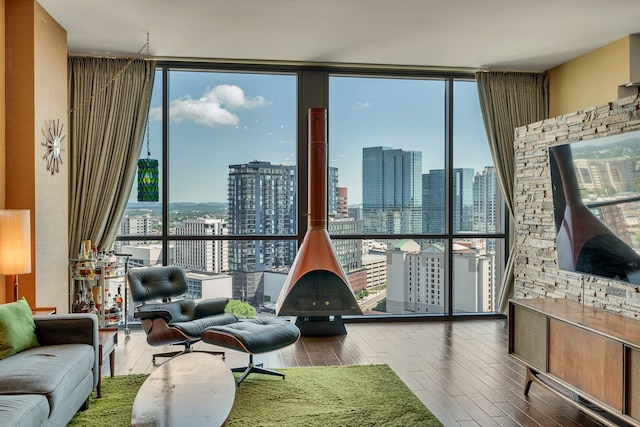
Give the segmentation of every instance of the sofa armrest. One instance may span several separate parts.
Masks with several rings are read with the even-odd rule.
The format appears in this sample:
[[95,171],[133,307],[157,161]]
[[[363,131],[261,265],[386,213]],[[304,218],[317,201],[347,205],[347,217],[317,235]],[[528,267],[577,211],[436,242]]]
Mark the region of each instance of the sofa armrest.
[[94,314],[82,314],[41,315],[34,315],[33,317],[36,327],[35,331],[40,345],[74,344],[78,343],[92,345],[98,348],[98,317]]
[[94,314],[83,313],[73,314],[35,315],[33,317],[36,326],[35,331],[38,341],[41,346],[65,344],[86,344],[91,345],[94,349],[95,358],[94,363],[94,387],[96,387],[98,382],[99,354],[99,337],[98,332],[99,326],[98,317]]

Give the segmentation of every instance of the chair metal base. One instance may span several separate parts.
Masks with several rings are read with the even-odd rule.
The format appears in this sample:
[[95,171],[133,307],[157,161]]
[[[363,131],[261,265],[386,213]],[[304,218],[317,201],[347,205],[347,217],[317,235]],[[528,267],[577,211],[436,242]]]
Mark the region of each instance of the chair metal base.
[[215,355],[221,355],[223,360],[225,360],[225,351],[215,351],[199,350],[195,350],[191,348],[191,343],[185,344],[185,348],[180,351],[174,351],[161,353],[157,353],[152,355],[152,361],[155,366],[157,356],[158,357],[163,357],[172,358],[180,355],[185,353],[194,352],[198,352],[207,353]]
[[269,375],[279,376],[283,379],[285,378],[285,374],[266,368],[262,368],[263,364],[254,365],[253,360],[253,354],[249,354],[249,366],[245,367],[232,368],[232,372],[243,372],[243,374],[238,378],[236,382],[238,387],[250,373],[257,373]]

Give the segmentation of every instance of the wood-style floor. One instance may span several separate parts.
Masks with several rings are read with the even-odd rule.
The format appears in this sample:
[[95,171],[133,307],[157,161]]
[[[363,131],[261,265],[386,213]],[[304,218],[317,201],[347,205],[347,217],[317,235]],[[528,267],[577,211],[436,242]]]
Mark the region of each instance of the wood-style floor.
[[[303,337],[294,345],[276,352],[255,356],[255,363],[263,363],[268,368],[365,364],[388,364],[429,409],[447,426],[602,426],[547,389],[534,382],[528,396],[523,395],[525,368],[509,356],[507,350],[507,323],[504,319],[493,320],[463,320],[453,321],[347,324],[348,335],[325,337]],[[148,373],[153,372],[152,353],[180,348],[148,346],[143,331],[133,329],[128,337],[119,330],[115,370],[116,375],[135,373]],[[227,350],[226,361],[231,367],[245,366],[249,357],[245,354]],[[221,349],[207,344],[197,343],[196,349]]]

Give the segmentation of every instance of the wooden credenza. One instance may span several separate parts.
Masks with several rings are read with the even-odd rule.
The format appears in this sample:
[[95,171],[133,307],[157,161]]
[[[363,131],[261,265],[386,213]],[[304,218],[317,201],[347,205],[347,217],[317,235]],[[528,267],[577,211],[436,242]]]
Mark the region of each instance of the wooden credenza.
[[581,398],[628,423],[640,426],[640,321],[608,311],[587,306],[564,299],[520,299],[509,301],[509,354],[526,365],[527,372],[524,393],[528,394],[532,381],[537,381],[557,392],[564,398],[604,423],[610,425],[617,425],[607,417],[574,399],[562,391],[574,392]]

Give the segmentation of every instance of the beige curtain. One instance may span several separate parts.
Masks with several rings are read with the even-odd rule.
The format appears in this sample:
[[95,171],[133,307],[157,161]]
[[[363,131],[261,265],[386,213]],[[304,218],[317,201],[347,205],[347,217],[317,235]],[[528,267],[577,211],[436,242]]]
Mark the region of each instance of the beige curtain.
[[513,224],[515,164],[514,157],[514,138],[515,128],[548,118],[548,75],[538,73],[496,72],[477,72],[476,77],[482,114],[496,171],[498,182],[503,192],[508,210],[509,231],[507,243],[509,250],[509,256],[506,264],[498,301],[498,310],[505,314],[508,308],[508,300],[513,297],[514,285],[513,265],[514,261],[514,235]]
[[100,250],[110,250],[114,243],[136,173],[138,159],[141,151],[154,76],[155,62],[142,59],[117,59],[82,57],[70,57],[68,78],[70,114],[69,120],[70,160],[69,255],[72,259],[77,257],[81,241],[88,239]]

